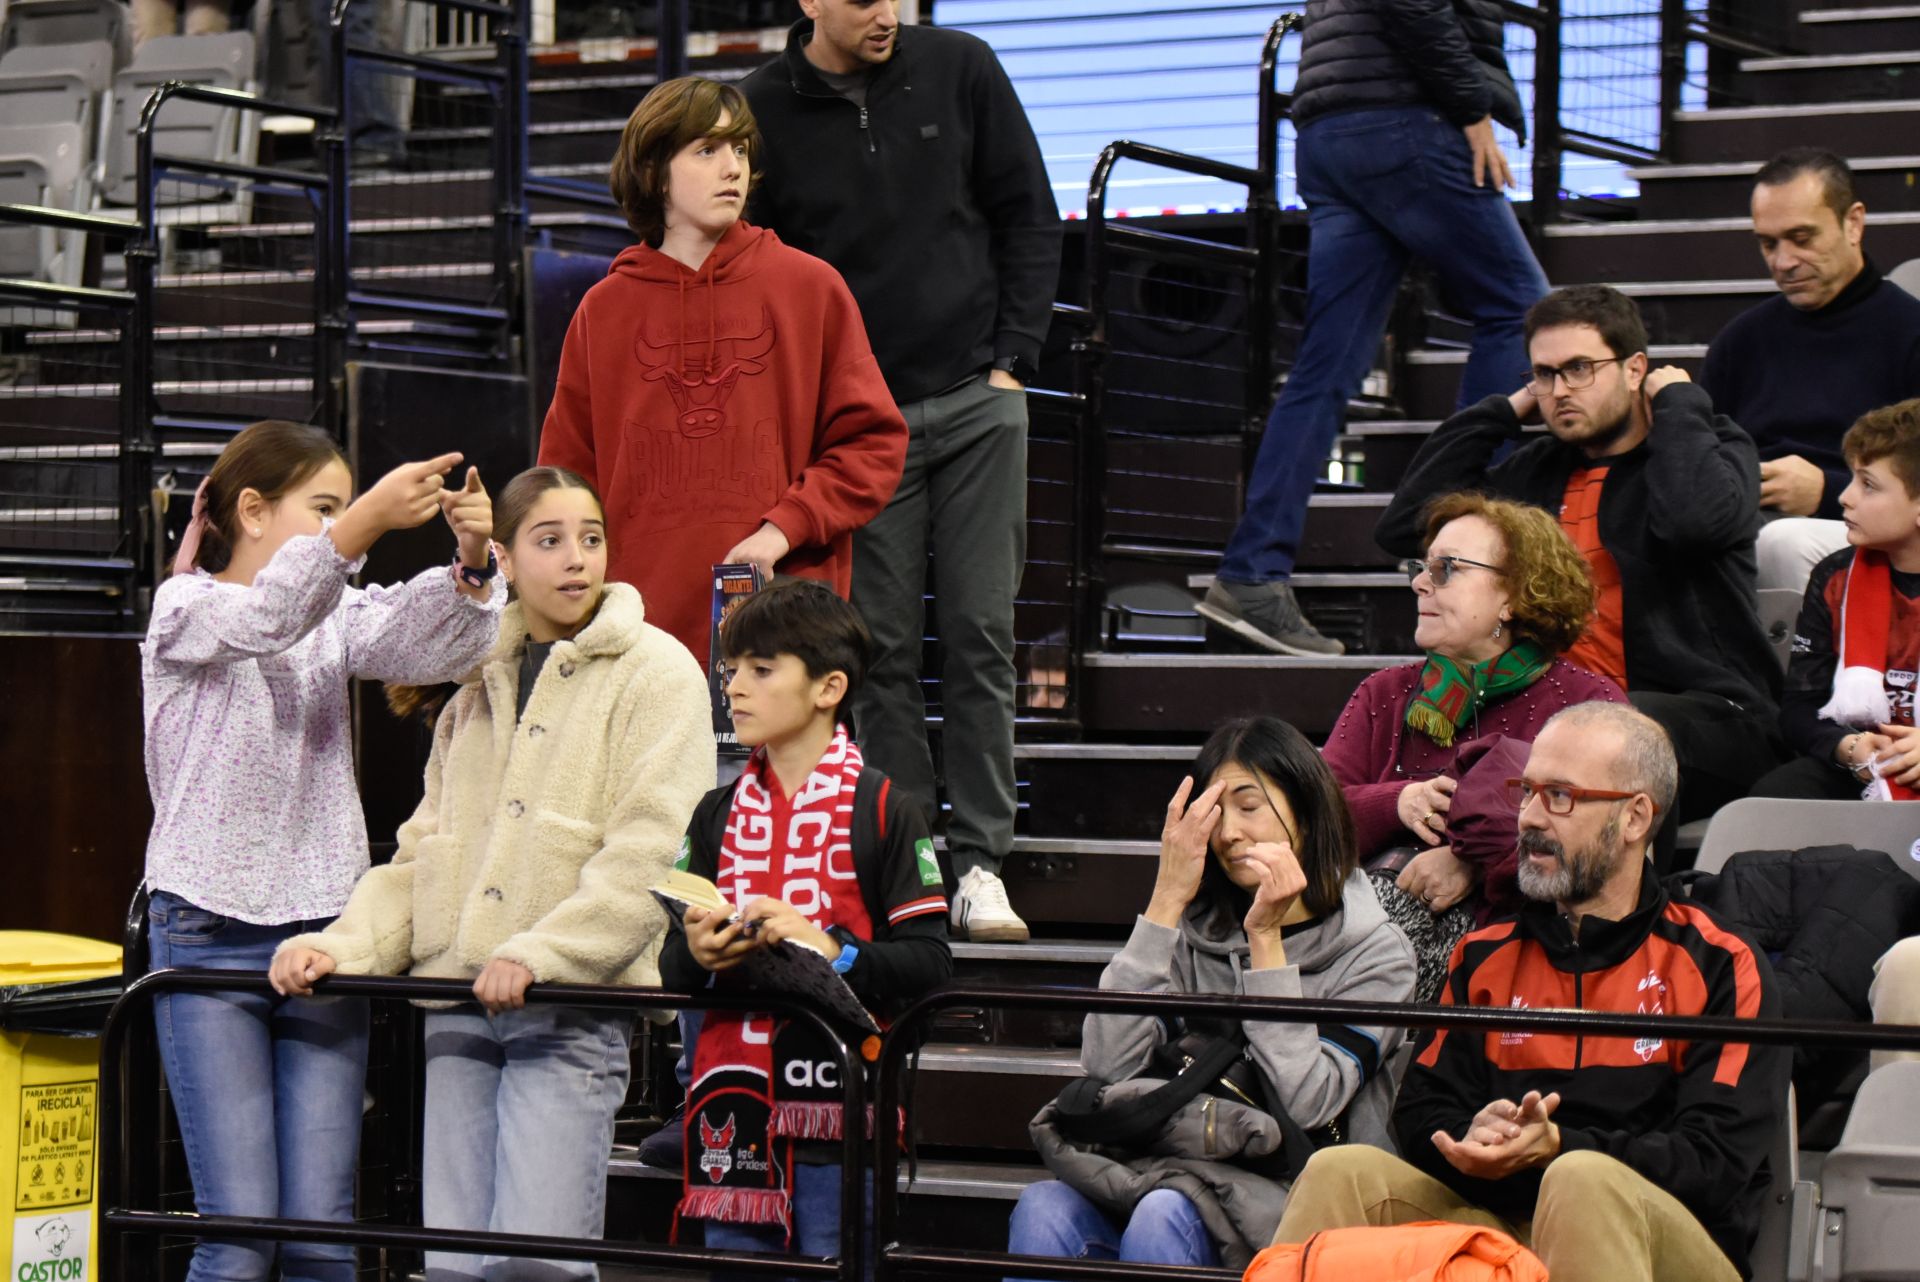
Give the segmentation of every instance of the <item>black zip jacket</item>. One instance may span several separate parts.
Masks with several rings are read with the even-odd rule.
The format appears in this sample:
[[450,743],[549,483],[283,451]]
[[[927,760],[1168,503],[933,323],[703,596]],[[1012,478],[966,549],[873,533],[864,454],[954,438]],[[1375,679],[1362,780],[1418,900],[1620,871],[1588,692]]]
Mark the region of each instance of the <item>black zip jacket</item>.
[[1503,19],[1491,0],[1309,0],[1291,114],[1297,125],[1336,112],[1430,104],[1455,126],[1472,124],[1490,115],[1526,140],[1525,116],[1504,55]]
[[[1562,1094],[1555,1121],[1563,1154],[1583,1150],[1605,1152],[1675,1197],[1700,1221],[1744,1278],[1768,1183],[1767,1157],[1782,1114],[1792,1058],[1785,1047],[1521,1033],[1472,1034],[1440,1030],[1422,1035],[1395,1109],[1397,1139],[1407,1160],[1469,1200],[1511,1220],[1532,1219],[1542,1177],[1539,1168],[1492,1181],[1465,1176],[1444,1159],[1430,1138],[1438,1130],[1463,1140],[1477,1111],[1496,1100],[1518,1101],[1530,1090]],[[1552,904],[1530,902],[1519,915],[1469,934],[1456,950],[1441,1005],[1778,1019],[1779,1001],[1772,969],[1760,950],[1699,905],[1671,900],[1648,866],[1635,910],[1618,922],[1587,916],[1577,936]]]
[[1010,356],[1037,366],[1058,284],[1063,229],[1039,147],[1014,88],[988,44],[957,30],[901,24],[894,55],[872,72],[864,109],[828,87],[802,51],[814,24],[804,20],[793,26],[785,52],[741,82],[765,140],[764,174],[749,202],[749,219],[837,268],[859,303],[875,355],[895,400],[904,404],[938,393]]
[[1640,447],[1603,460],[1590,460],[1576,447],[1547,436],[1526,442],[1495,464],[1500,448],[1522,439],[1521,425],[1507,397],[1496,395],[1458,412],[1435,430],[1416,455],[1376,528],[1376,542],[1393,555],[1423,555],[1422,510],[1434,497],[1474,489],[1560,512],[1571,472],[1590,463],[1610,466],[1599,505],[1600,538],[1620,570],[1627,677],[1631,691],[1714,694],[1771,717],[1781,672],[1756,614],[1754,538],[1758,522],[1758,465],[1752,440],[1725,415],[1716,415],[1704,390],[1688,382],[1665,387],[1654,400],[1652,429]]
[[[1833,756],[1838,746],[1856,728],[1821,718],[1818,711],[1830,700],[1838,661],[1839,629],[1836,625],[1855,549],[1846,546],[1823,559],[1812,570],[1797,622],[1780,702],[1779,723],[1783,738],[1792,749],[1840,770]],[[1889,632],[1883,681],[1895,725],[1914,725],[1916,672],[1920,672],[1920,574],[1890,570]]]

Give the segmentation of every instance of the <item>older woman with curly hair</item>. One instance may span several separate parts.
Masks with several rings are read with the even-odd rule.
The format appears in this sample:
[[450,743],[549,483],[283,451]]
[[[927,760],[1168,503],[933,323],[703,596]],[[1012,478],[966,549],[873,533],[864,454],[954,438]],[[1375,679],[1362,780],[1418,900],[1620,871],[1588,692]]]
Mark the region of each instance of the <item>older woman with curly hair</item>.
[[1550,512],[1470,492],[1437,498],[1426,511],[1427,557],[1404,563],[1419,607],[1415,636],[1425,660],[1382,670],[1365,679],[1350,699],[1323,750],[1356,821],[1359,848],[1387,913],[1408,935],[1420,960],[1419,998],[1436,993],[1452,946],[1475,922],[1517,901],[1514,879],[1517,820],[1503,789],[1541,725],[1561,708],[1589,701],[1626,702],[1615,682],[1572,665],[1562,655],[1580,639],[1594,610],[1595,590],[1585,561]]

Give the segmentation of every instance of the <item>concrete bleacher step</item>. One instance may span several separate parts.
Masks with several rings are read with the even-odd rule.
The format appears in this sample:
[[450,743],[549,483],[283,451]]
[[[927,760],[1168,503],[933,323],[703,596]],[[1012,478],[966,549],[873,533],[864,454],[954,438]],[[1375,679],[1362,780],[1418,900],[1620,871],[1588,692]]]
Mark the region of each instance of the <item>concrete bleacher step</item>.
[[0,548],[0,632],[109,632],[131,626],[128,594],[135,568],[130,560],[109,556]]
[[1172,743],[1147,743],[1095,740],[1083,742],[1015,745],[1016,765],[1029,786],[1024,828],[1029,838],[1074,839],[1111,847],[1117,855],[1155,855],[1144,844],[1157,840],[1168,801],[1197,754],[1203,735]]
[[[1107,817],[1114,827],[1084,837],[1019,836],[1000,870],[1012,904],[1032,930],[1044,931],[1122,930],[1130,925],[1150,895],[1158,859],[1158,840],[1146,840],[1123,813]],[[1164,812],[1164,795],[1158,804]]]
[[1842,8],[1813,9],[1800,13],[1794,35],[1796,43],[1813,53],[1827,54],[1850,53],[1871,53],[1883,50],[1920,48],[1920,4],[1895,3],[1867,6],[1848,5]]
[[[605,115],[597,118],[554,120],[529,125],[527,143],[532,166],[608,163],[613,155],[628,116]],[[491,130],[483,125],[415,129],[408,134],[409,153],[431,158],[434,168],[480,166],[488,161],[491,145]]]
[[[428,213],[439,215],[482,214],[489,210],[493,200],[492,171],[481,166],[472,169],[355,174],[351,186],[351,204],[354,218],[386,218]],[[530,177],[579,184],[585,193],[607,196],[608,157],[599,161],[530,167]],[[528,196],[528,207],[534,213],[577,211],[579,205],[535,192]],[[276,204],[269,207],[277,212],[293,206]]]
[[[7,445],[74,444],[86,436],[118,439],[120,383],[103,381],[81,384],[0,386],[0,437]],[[178,414],[220,413],[242,400],[256,417],[280,417],[304,421],[312,414],[314,392],[310,377],[198,380],[156,380],[151,390],[162,412]]]
[[[1196,512],[1179,499],[1171,481],[1151,507],[1120,508],[1118,500],[1110,499],[1104,548],[1107,558],[1140,560],[1194,568],[1215,566],[1240,513],[1237,485],[1227,490],[1228,500]],[[1351,492],[1318,492],[1311,498],[1296,563],[1303,570],[1391,569],[1398,561],[1373,544],[1373,530],[1391,496],[1387,493]],[[1190,483],[1197,488],[1216,488],[1209,477],[1200,477]],[[1120,487],[1120,478],[1110,476],[1110,489]]]
[[1236,716],[1268,714],[1286,718],[1312,740],[1324,739],[1359,682],[1372,672],[1408,661],[1405,655],[1346,655],[1316,659],[1274,655],[1185,655],[1097,654],[1087,656],[1081,721],[1090,733],[1185,734],[1203,736],[1221,722]]
[[1842,101],[1883,101],[1911,95],[1920,76],[1920,48],[1910,44],[1904,47],[1887,47],[1861,52],[1742,58],[1732,91],[1769,103],[1790,104]]
[[[311,322],[315,310],[314,281],[310,271],[233,269],[162,274],[156,277],[155,322],[166,325],[234,323],[243,312],[247,321]],[[358,268],[353,276],[356,288],[394,295],[468,304],[484,304],[493,296],[493,265],[481,260],[371,265]]]
[[[1557,284],[1598,282],[1738,278],[1757,274],[1758,255],[1749,216],[1651,220],[1605,224],[1561,224],[1544,231],[1543,264],[1549,278]],[[1874,213],[1867,213],[1867,237],[1877,261],[1891,265],[1920,255],[1920,211]],[[1920,123],[1920,115],[1909,121],[1909,128]]]
[[[367,268],[426,262],[463,263],[483,258],[491,245],[495,220],[489,213],[466,215],[428,215],[353,219],[350,226],[353,266],[356,278]],[[618,214],[571,211],[530,214],[527,223],[529,241],[557,248],[601,249],[611,255],[632,244],[632,233]],[[310,220],[278,223],[210,224],[205,233],[215,244],[231,245],[279,241],[279,252],[299,260],[311,254],[315,226]]]
[[[153,328],[155,376],[162,380],[220,379],[247,370],[309,368],[315,327],[311,322],[264,323],[165,325]],[[352,344],[361,349],[378,351],[383,359],[400,360],[412,354],[416,360],[456,363],[490,359],[495,334],[488,327],[391,317],[355,320]],[[38,358],[42,379],[86,378],[117,363],[119,333],[113,329],[31,331],[25,335],[26,345]]]
[[[1764,161],[1747,160],[1706,163],[1644,166],[1629,169],[1627,173],[1639,183],[1638,211],[1641,218],[1744,217],[1748,211],[1753,179]],[[1849,156],[1857,196],[1873,212],[1920,210],[1920,154],[1900,154]],[[1919,141],[1887,139],[1883,145]]]
[[1920,97],[1910,96],[1902,99],[1868,102],[1840,101],[1798,104],[1707,108],[1675,112],[1671,160],[1678,164],[1761,160],[1793,146],[1819,146],[1847,155],[1875,155],[1907,148],[1902,140],[1913,139],[1920,124]]

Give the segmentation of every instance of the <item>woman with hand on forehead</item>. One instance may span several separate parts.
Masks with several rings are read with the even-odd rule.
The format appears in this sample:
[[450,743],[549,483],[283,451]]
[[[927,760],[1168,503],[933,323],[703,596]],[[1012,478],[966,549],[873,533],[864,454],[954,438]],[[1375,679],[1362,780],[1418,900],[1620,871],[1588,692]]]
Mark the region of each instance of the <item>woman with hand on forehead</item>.
[[1473,493],[1440,496],[1426,510],[1427,557],[1405,563],[1419,612],[1414,637],[1425,658],[1373,673],[1354,691],[1322,751],[1354,814],[1359,849],[1387,913],[1407,934],[1420,958],[1420,1000],[1436,995],[1453,945],[1476,923],[1513,898],[1517,818],[1503,785],[1524,764],[1527,747],[1549,716],[1573,703],[1627,701],[1616,683],[1576,665],[1580,640],[1594,609],[1595,589],[1585,560],[1547,510]]

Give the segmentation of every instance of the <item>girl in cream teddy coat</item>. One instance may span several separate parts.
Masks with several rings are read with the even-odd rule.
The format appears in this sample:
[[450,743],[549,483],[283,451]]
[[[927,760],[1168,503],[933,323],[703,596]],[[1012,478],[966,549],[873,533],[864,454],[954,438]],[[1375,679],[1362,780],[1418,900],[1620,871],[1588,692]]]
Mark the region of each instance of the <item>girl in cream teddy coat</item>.
[[[426,1225],[597,1239],[603,1231],[606,1161],[629,1074],[630,1015],[523,1003],[526,986],[538,981],[655,985],[665,916],[647,889],[670,869],[695,804],[716,780],[707,688],[699,665],[679,642],[646,622],[639,593],[626,584],[605,584],[605,526],[598,498],[583,479],[562,469],[539,467],[510,482],[497,507],[495,531],[517,600],[504,611],[499,645],[439,717],[421,805],[399,832],[396,856],[361,879],[339,919],[324,931],[287,940],[273,962],[275,986],[299,994],[329,972],[472,978],[481,1006],[431,1011],[426,1019],[426,1101],[423,1207]],[[481,1259],[429,1253],[429,1275],[480,1278]],[[595,1277],[592,1265],[545,1262],[540,1277]],[[487,1261],[487,1279],[512,1277],[511,1262]]]

